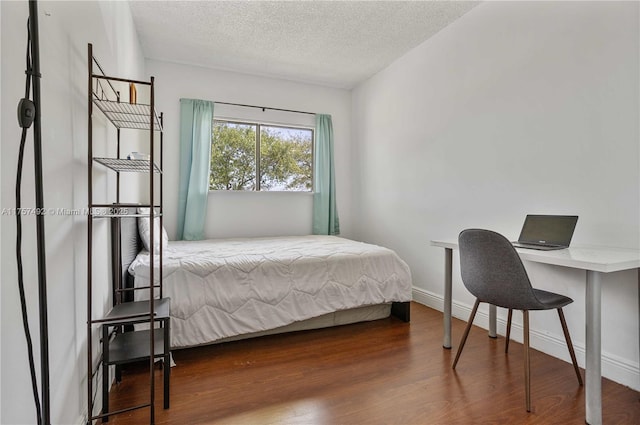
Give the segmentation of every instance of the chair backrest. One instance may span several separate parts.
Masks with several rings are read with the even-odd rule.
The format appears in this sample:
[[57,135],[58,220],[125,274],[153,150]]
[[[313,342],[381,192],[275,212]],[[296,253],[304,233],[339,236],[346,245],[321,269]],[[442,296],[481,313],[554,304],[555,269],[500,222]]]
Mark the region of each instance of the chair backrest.
[[466,288],[481,301],[505,308],[524,310],[530,310],[544,308],[535,296],[527,273],[517,252],[510,242],[502,235],[492,231],[480,229],[468,229],[461,232],[458,238],[462,279]]

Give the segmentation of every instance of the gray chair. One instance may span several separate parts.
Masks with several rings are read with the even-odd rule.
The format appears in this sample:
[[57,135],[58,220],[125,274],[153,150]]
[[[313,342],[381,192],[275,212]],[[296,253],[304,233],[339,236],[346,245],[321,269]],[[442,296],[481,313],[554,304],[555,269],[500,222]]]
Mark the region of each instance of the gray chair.
[[568,348],[579,384],[583,384],[563,312],[562,308],[574,301],[569,297],[533,288],[520,258],[513,246],[505,237],[493,231],[477,229],[468,229],[461,232],[458,239],[462,280],[466,288],[477,298],[462,338],[452,367],[455,368],[467,338],[479,305],[482,302],[509,309],[508,317],[505,352],[508,351],[512,313],[513,309],[523,310],[524,334],[524,356],[526,407],[527,411],[531,411],[530,390],[529,327],[529,310],[542,310],[557,309]]

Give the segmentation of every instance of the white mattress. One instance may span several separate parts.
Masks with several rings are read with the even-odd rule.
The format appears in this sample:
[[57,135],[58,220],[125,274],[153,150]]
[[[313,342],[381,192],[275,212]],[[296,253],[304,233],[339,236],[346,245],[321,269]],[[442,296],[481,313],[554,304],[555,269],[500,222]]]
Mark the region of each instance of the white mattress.
[[[333,312],[362,306],[411,300],[411,277],[409,267],[390,249],[332,236],[288,237],[169,242],[163,261],[163,296],[171,298],[171,347],[185,347],[210,343],[225,338],[273,329]],[[149,254],[143,250],[128,269],[135,278],[135,286],[148,286],[149,272]],[[148,291],[135,291],[137,300],[148,298]]]

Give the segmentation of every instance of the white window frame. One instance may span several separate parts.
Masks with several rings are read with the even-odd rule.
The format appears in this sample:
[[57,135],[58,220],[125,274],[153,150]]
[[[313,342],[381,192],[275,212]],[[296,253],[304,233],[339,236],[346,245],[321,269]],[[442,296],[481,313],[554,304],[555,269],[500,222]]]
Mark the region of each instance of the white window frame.
[[[253,190],[242,190],[244,191],[235,190],[209,189],[209,191],[234,192],[260,192],[264,193],[273,192],[302,193],[313,193],[315,189],[314,173],[315,151],[315,125],[292,123],[287,122],[237,118],[227,117],[226,114],[218,114],[214,109],[213,126],[217,122],[222,122],[232,124],[247,125],[256,126],[256,132],[255,160],[256,164],[256,182]],[[260,149],[261,139],[261,126],[270,127],[275,127],[289,129],[298,129],[311,131],[311,150],[312,154],[311,165],[311,189],[302,191],[300,190],[278,190],[276,191],[262,190],[260,186],[261,176],[261,169],[260,165],[261,153]],[[282,111],[260,110],[263,114],[266,112],[276,112],[276,114],[270,113],[271,116],[283,115]],[[296,119],[299,122],[304,122],[309,120]],[[227,104],[225,108],[220,108],[225,110],[230,109]],[[287,111],[286,114],[292,114]],[[216,105],[216,109],[220,107]]]

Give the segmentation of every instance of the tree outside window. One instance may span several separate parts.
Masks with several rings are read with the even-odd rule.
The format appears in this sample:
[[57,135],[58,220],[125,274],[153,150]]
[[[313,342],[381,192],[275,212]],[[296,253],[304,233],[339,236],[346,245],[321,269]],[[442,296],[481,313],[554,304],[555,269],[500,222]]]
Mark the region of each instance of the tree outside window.
[[313,130],[309,129],[278,126],[255,123],[245,123],[215,120],[213,127],[211,157],[211,171],[209,185],[209,190],[249,190],[272,191],[312,191]]

